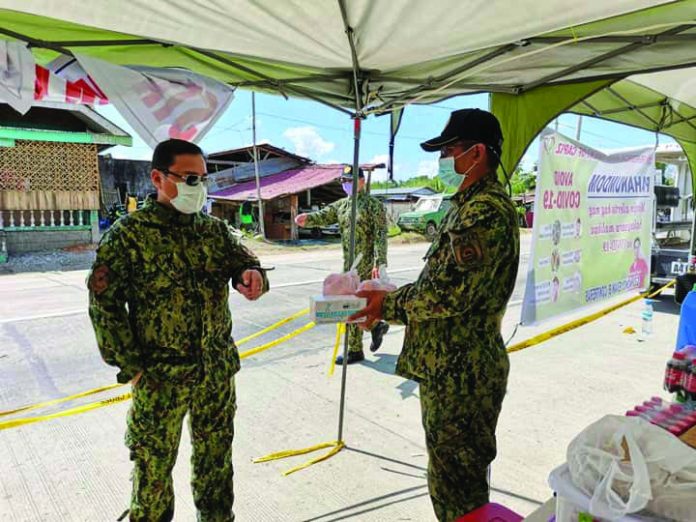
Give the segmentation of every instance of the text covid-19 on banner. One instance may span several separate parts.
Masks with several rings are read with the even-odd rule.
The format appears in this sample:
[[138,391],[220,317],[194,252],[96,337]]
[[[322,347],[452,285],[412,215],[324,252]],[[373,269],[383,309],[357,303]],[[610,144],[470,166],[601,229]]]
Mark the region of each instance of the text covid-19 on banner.
[[530,324],[604,300],[629,291],[644,289],[649,284],[652,219],[652,198],[654,178],[654,149],[650,147],[606,153],[587,146],[547,129],[541,136],[532,248],[527,284],[522,311],[522,324]]

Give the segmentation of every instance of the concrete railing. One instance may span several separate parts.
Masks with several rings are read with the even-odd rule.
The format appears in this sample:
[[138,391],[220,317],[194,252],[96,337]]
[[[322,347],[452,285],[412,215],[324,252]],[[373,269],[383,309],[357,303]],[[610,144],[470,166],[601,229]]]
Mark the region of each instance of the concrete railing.
[[93,225],[98,223],[98,212],[95,210],[26,210],[22,211],[18,210],[4,210],[0,212],[0,229],[7,231],[5,232],[39,230],[91,230]]

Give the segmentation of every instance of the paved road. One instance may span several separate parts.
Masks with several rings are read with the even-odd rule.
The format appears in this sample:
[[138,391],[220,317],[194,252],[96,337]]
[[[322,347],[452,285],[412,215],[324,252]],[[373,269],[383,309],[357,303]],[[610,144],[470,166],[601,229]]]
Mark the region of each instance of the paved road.
[[[401,328],[393,327],[382,350],[357,367],[350,367],[345,438],[351,450],[285,479],[279,472],[302,461],[303,457],[261,465],[251,464],[252,457],[334,439],[336,432],[340,377],[326,377],[334,334],[332,326],[320,326],[285,344],[246,360],[238,379],[239,407],[235,448],[237,514],[241,521],[433,520],[424,479],[426,461],[420,422],[417,384],[392,375],[403,334]],[[538,348],[514,355],[510,387],[500,424],[500,456],[493,470],[494,498],[527,514],[550,494],[545,482],[548,472],[563,460],[565,448],[575,433],[607,411],[619,412],[656,393],[676,319],[668,303],[656,315],[656,334],[652,342],[639,344],[621,333],[625,324],[633,324],[638,310],[630,307],[590,326]],[[122,440],[127,404],[120,404],[81,415],[0,432],[0,521],[113,521],[127,506],[130,464]],[[70,394],[113,381],[115,372],[100,361],[85,309],[84,271],[0,276],[0,410]],[[274,292],[251,305],[235,294],[229,301],[235,320],[235,337],[240,338],[306,306],[309,296],[320,291],[322,278],[342,265],[337,250],[276,256],[262,260],[277,267],[270,277]],[[188,484],[190,447],[185,433],[174,479],[178,498],[176,520],[187,521],[195,519]],[[390,249],[390,267],[398,284],[417,277],[426,245],[420,244]],[[263,343],[300,326],[308,320],[303,318],[249,344]],[[510,334],[519,316],[519,305],[510,307],[503,329]],[[513,304],[522,298],[526,259],[524,255]],[[547,326],[519,330],[518,339],[530,336]],[[524,236],[523,250],[528,253],[529,237]]]

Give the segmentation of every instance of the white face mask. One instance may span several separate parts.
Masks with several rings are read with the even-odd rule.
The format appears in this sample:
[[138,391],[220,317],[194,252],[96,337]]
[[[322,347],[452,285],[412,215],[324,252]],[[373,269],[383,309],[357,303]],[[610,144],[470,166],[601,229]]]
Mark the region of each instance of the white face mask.
[[455,188],[459,188],[470,172],[477,164],[478,160],[471,165],[464,173],[458,173],[455,169],[455,160],[463,156],[473,149],[477,145],[473,145],[465,151],[455,157],[450,156],[450,157],[439,158],[438,173],[438,178],[447,186]]
[[207,188],[204,183],[200,183],[194,187],[182,182],[176,184],[178,193],[176,197],[171,199],[171,203],[176,210],[184,214],[193,214],[201,210],[207,199]]

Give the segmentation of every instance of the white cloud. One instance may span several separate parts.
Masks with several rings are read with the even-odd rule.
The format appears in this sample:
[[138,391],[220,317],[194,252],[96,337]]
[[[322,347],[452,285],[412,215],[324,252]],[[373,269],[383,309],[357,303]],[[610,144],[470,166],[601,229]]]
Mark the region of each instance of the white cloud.
[[438,171],[438,159],[432,159],[430,160],[423,160],[419,162],[417,176],[421,176],[425,175],[431,178],[435,177]]
[[381,154],[375,156],[366,163],[375,164],[383,163],[388,166],[389,158],[388,154]]
[[292,143],[296,154],[313,159],[319,158],[333,151],[335,147],[335,143],[324,140],[317,131],[316,127],[307,126],[303,127],[294,127],[286,129],[283,136]]
[[382,182],[387,181],[388,177],[388,173],[387,169],[378,169],[374,171],[373,171],[371,175],[371,181],[374,182]]
[[[381,169],[378,169],[372,172],[371,180],[375,182],[382,182],[388,180],[388,170],[385,168]],[[365,163],[372,164],[377,164],[382,163],[388,165],[389,158],[387,154],[383,154],[381,155],[377,155]]]

